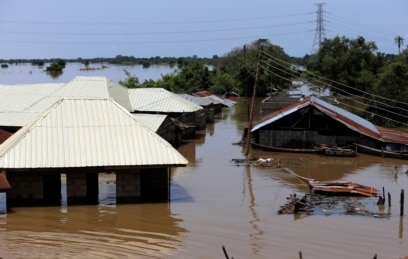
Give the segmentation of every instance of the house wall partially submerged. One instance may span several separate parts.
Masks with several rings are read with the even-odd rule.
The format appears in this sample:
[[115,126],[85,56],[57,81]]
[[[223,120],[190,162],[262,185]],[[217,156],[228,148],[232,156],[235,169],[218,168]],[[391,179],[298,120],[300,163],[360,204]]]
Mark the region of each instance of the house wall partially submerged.
[[[8,172],[7,178],[13,188],[7,192],[7,205],[12,207],[19,206],[60,206],[65,198],[68,205],[72,205],[99,204],[99,172],[87,170],[71,170],[63,172],[66,174],[65,182],[62,181],[61,173],[44,171]],[[169,199],[169,192],[170,180],[168,168],[152,168],[140,169],[137,168],[132,170],[128,169],[114,172],[116,176],[116,203],[167,202]],[[62,190],[66,189],[66,193]]]
[[256,143],[258,143],[263,146],[297,149],[312,149],[323,144],[330,146],[346,146],[354,143],[360,138],[360,134],[353,131],[344,125],[323,114],[312,107],[308,107],[297,111],[261,128],[254,133]]
[[358,136],[342,135],[321,135],[320,131],[312,130],[259,130],[259,144],[264,146],[277,147],[297,149],[312,149],[323,144],[330,146],[346,146],[356,142]]

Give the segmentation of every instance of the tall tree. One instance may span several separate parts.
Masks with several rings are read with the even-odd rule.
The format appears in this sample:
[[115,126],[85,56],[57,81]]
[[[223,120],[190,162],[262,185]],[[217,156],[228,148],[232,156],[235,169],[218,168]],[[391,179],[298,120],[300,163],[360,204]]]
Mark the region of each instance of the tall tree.
[[400,55],[400,49],[402,45],[403,47],[404,43],[404,38],[400,36],[396,36],[394,39],[394,41],[397,45],[398,47],[398,51]]
[[232,88],[224,89],[224,92],[231,90],[245,96],[252,96],[252,93],[255,80],[256,69],[259,56],[259,51],[262,45],[263,52],[269,56],[281,60],[280,68],[269,66],[265,62],[262,72],[259,76],[257,91],[257,96],[264,96],[270,93],[270,88],[275,87],[286,88],[290,85],[289,81],[284,79],[284,76],[276,76],[282,74],[282,70],[286,70],[290,71],[289,57],[280,46],[274,45],[267,39],[259,39],[241,48],[235,48],[224,56],[219,58],[215,64],[215,68],[217,72],[217,79],[214,86],[220,88],[226,85],[216,85],[219,83],[224,83],[226,78],[228,81],[228,85],[234,87]]
[[310,59],[307,69],[329,80],[324,84],[331,85],[332,91],[342,94],[359,94],[370,89],[375,78],[375,75],[382,63],[381,56],[375,55],[377,48],[374,42],[366,42],[362,36],[355,39],[351,39],[338,36],[332,39],[325,39],[315,57]]
[[399,126],[407,123],[408,112],[408,105],[406,101],[408,98],[408,64],[402,61],[399,61],[386,64],[381,73],[378,74],[378,79],[374,85],[373,92],[375,95],[383,98],[372,98],[370,105],[367,111],[375,115],[380,115],[378,116],[371,116],[369,119],[378,125],[389,126]]

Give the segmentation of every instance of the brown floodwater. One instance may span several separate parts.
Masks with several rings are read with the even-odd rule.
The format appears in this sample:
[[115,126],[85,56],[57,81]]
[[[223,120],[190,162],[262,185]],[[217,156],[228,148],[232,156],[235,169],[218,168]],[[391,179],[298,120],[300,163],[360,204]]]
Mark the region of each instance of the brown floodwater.
[[[72,206],[64,204],[60,207],[11,208],[7,214],[0,214],[0,258],[12,258],[225,258],[222,248],[223,245],[231,258],[299,258],[299,250],[305,258],[373,258],[376,253],[378,258],[403,258],[408,256],[408,238],[405,228],[407,216],[400,217],[400,192],[408,188],[407,161],[381,158],[360,154],[353,158],[325,157],[313,154],[292,154],[250,150],[250,156],[295,161],[303,160],[301,166],[295,164],[290,169],[298,175],[318,180],[349,180],[374,187],[391,195],[391,206],[376,206],[377,198],[364,198],[365,204],[369,204],[376,214],[369,216],[338,214],[280,215],[277,212],[291,194],[303,195],[309,190],[303,181],[279,168],[237,166],[231,163],[231,159],[244,158],[242,147],[233,144],[240,140],[247,117],[247,104],[244,102],[225,110],[214,124],[199,132],[196,139],[187,141],[178,150],[190,161],[187,167],[174,169],[172,173],[171,198],[170,203],[150,204],[115,205],[114,198],[115,183],[113,175],[100,176],[100,206]],[[377,217],[382,213],[388,213],[389,217]],[[395,178],[395,170],[400,173]]]

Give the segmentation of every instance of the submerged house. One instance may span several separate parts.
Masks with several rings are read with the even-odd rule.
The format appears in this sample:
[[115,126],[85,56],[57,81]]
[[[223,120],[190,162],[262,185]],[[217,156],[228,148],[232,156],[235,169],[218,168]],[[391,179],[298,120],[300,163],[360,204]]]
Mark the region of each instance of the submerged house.
[[216,115],[221,113],[223,108],[226,107],[230,107],[236,104],[237,103],[233,101],[228,99],[224,99],[207,91],[199,91],[201,92],[196,92],[191,95],[189,94],[180,94],[180,96],[194,103],[203,107],[205,112],[206,116],[207,123],[214,123]]
[[98,175],[102,173],[114,173],[116,177],[116,202],[121,203],[125,202],[168,201],[169,197],[170,174],[171,168],[187,166],[188,161],[166,141],[138,120],[128,111],[112,99],[92,98],[62,98],[53,104],[20,129],[0,145],[0,170],[6,177],[11,187],[7,194],[7,200],[8,206],[30,205],[61,205],[61,176],[66,175],[66,195],[68,204],[98,204]]
[[340,147],[352,145],[358,147],[360,151],[367,152],[367,148],[380,151],[384,155],[386,151],[396,153],[400,155],[408,150],[408,133],[392,129],[388,129],[377,126],[366,120],[352,113],[322,100],[315,96],[308,97],[281,109],[268,114],[261,118],[251,129],[252,146],[272,150],[306,152],[314,152],[319,145],[335,146]]
[[135,88],[133,89],[129,89],[129,97],[131,105],[131,112],[135,114],[157,114],[168,115],[176,124],[178,126],[177,131],[183,132],[183,137],[187,138],[195,136],[195,130],[205,129],[206,125],[206,119],[203,107],[193,103],[173,93],[162,88]]

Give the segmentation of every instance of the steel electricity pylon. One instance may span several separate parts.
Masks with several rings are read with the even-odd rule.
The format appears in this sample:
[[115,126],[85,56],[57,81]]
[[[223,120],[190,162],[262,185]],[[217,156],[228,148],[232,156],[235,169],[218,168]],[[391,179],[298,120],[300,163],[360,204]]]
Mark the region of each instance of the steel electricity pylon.
[[325,37],[325,30],[324,25],[325,19],[324,21],[324,16],[323,5],[326,3],[317,3],[317,15],[316,24],[315,35],[313,44],[312,49],[312,54],[315,54],[319,49],[321,45],[321,43]]

